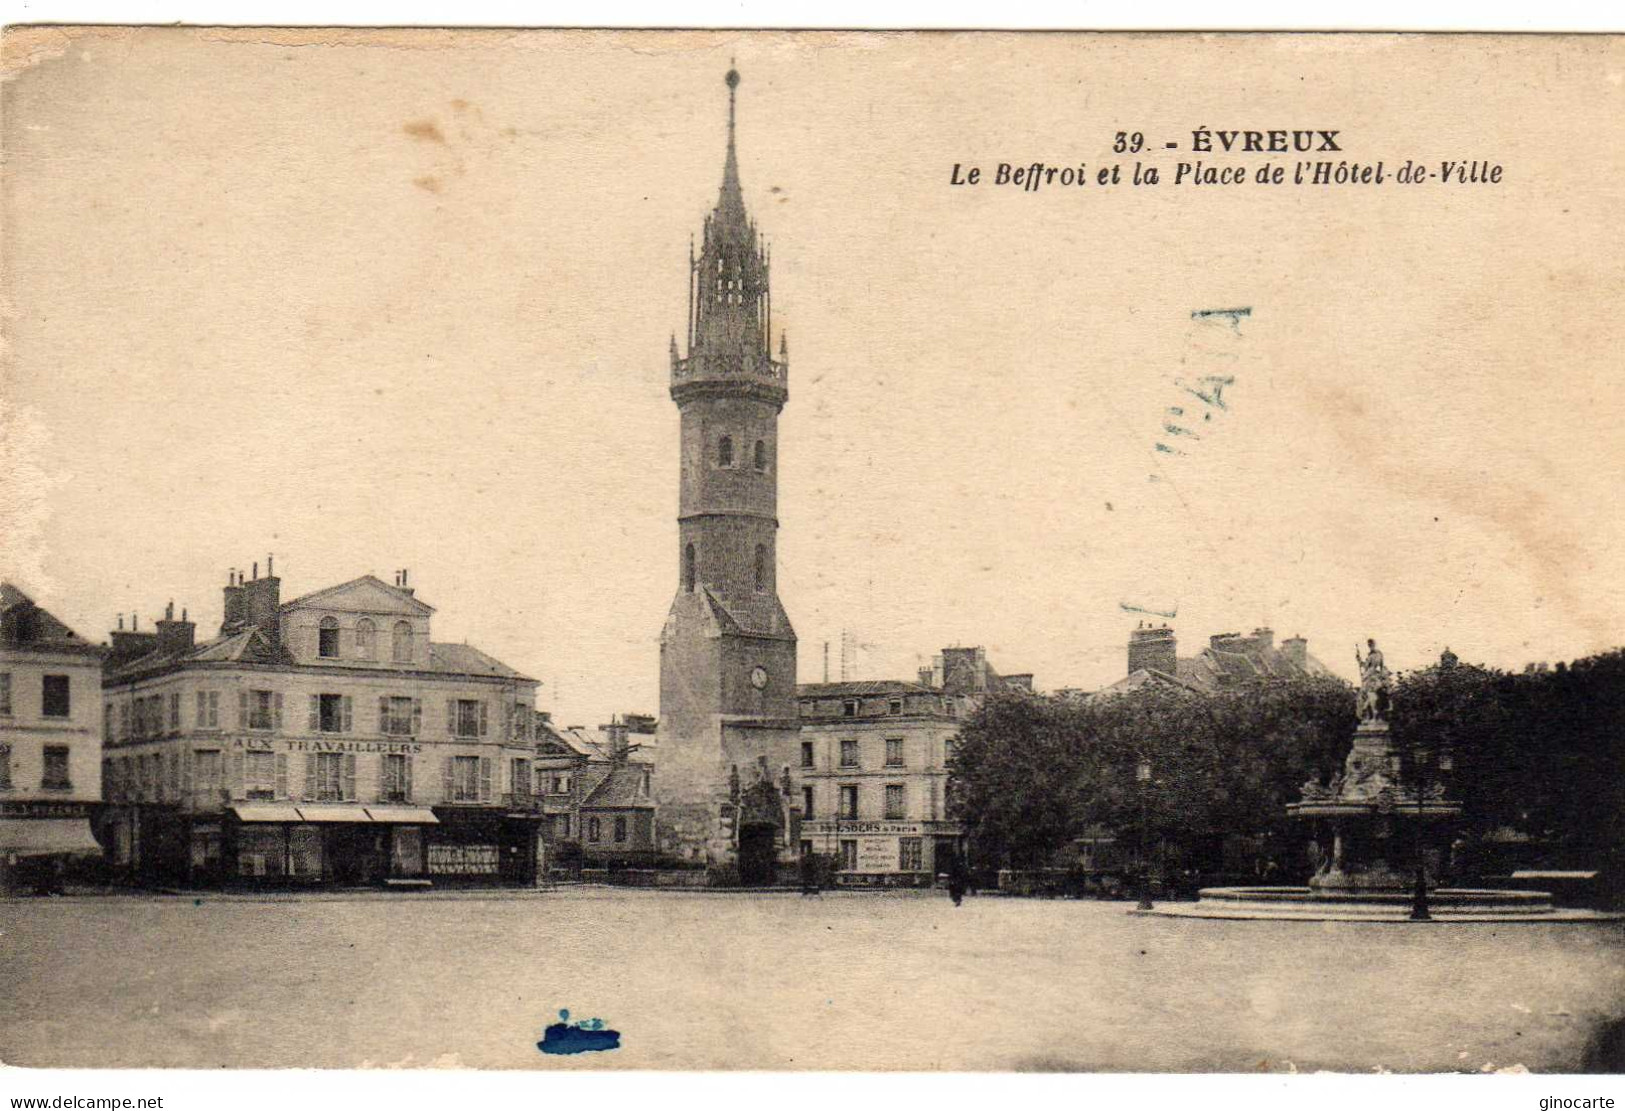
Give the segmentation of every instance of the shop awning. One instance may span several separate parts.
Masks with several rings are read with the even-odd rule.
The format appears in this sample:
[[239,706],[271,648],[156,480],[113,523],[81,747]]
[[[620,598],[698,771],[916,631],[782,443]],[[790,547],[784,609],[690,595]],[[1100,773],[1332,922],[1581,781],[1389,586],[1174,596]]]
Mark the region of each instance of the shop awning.
[[313,806],[300,806],[298,810],[304,822],[313,823],[367,823],[372,821],[365,808],[357,805]]
[[372,820],[376,822],[420,824],[440,824],[432,809],[406,806],[372,806],[366,808]]
[[297,808],[290,805],[241,805],[230,808],[239,820],[246,823],[255,822],[299,822],[303,821]]
[[0,853],[19,857],[51,855],[100,855],[102,851],[91,832],[88,818],[30,819],[0,819]]

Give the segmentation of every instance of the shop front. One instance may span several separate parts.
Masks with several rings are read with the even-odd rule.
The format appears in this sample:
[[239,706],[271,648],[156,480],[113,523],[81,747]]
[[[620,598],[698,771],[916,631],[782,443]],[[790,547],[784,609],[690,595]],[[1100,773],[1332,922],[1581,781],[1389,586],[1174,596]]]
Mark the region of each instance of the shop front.
[[0,803],[0,891],[60,891],[64,876],[77,864],[94,859],[103,853],[91,831],[92,803],[74,801],[20,801]]
[[438,819],[429,808],[398,806],[251,804],[231,807],[230,878],[251,883],[325,883],[340,886],[372,886],[398,880],[417,881],[427,876],[424,829],[438,824]]
[[543,815],[531,812],[511,812],[504,809],[442,806],[434,809],[439,823],[430,833],[425,847],[427,875],[435,882],[475,885],[533,885],[545,866],[545,853],[542,847]]
[[803,851],[834,856],[838,863],[837,883],[850,886],[930,886],[938,874],[949,871],[962,832],[957,822],[929,821],[803,820],[800,835]]

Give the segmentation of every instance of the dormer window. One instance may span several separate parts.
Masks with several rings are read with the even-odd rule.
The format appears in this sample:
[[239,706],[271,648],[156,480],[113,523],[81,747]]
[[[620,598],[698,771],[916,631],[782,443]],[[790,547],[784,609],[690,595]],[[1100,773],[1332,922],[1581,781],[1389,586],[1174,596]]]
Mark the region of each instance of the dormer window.
[[393,651],[392,656],[394,662],[401,663],[410,663],[413,659],[413,634],[411,624],[404,620],[396,623],[393,629],[392,642]]
[[318,633],[318,655],[322,658],[339,658],[339,625],[336,619],[330,616],[320,619]]
[[358,621],[356,628],[356,646],[358,658],[365,660],[374,660],[376,653],[376,627],[370,619],[363,618]]

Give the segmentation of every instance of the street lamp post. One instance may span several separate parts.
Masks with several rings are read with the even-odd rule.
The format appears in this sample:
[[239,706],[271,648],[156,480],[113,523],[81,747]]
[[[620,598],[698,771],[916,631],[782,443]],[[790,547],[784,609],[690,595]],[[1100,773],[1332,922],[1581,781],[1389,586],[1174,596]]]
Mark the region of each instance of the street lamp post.
[[1147,799],[1149,787],[1152,777],[1152,766],[1148,758],[1141,756],[1138,760],[1136,768],[1136,779],[1139,786],[1140,818],[1140,894],[1137,910],[1148,911],[1154,909],[1150,894],[1150,874],[1148,848],[1149,837]]
[[1433,771],[1446,772],[1452,769],[1452,761],[1447,751],[1440,749],[1437,753],[1419,746],[1413,750],[1413,768],[1417,797],[1417,817],[1415,843],[1415,882],[1411,921],[1431,921],[1426,882],[1425,844],[1424,831],[1426,804]]
[[1423,829],[1425,818],[1426,777],[1422,749],[1415,749],[1413,755],[1413,769],[1417,799],[1417,815],[1414,851],[1415,859],[1415,882],[1413,894],[1413,902],[1410,918],[1414,921],[1426,921],[1431,919],[1428,903],[1426,884]]

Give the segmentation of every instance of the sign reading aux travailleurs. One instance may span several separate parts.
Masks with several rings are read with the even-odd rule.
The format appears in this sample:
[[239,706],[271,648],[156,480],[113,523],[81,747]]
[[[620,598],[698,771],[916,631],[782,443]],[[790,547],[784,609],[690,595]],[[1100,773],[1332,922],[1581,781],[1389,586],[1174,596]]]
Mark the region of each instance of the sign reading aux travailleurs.
[[[421,753],[423,749],[422,743],[405,741],[293,739],[279,743],[286,751],[316,753],[367,753],[413,755]],[[277,750],[278,743],[269,738],[249,737],[238,737],[231,742],[234,749],[269,752]]]

